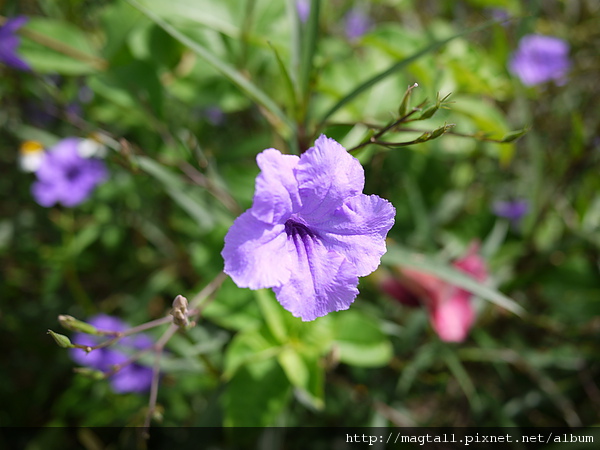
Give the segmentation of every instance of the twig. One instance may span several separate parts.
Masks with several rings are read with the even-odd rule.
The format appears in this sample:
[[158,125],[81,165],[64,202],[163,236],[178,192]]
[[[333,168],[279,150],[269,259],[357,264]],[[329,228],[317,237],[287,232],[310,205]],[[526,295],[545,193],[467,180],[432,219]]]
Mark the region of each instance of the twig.
[[[152,418],[156,408],[160,370],[160,363],[164,347],[180,327],[172,323],[159,340],[152,348],[155,353],[155,358],[153,368],[153,374],[148,409],[143,428],[143,437],[149,439],[149,430]],[[189,304],[190,308],[189,315],[199,315],[206,306],[212,301],[213,295],[225,280],[226,276],[222,271],[204,288],[195,296]],[[174,316],[167,316],[172,320]]]
[[155,352],[155,358],[153,368],[153,374],[148,409],[143,428],[143,435],[147,440],[149,437],[149,431],[150,423],[156,407],[157,398],[160,373],[160,362],[164,347],[169,340],[177,331],[180,328],[172,323],[154,346],[153,349]]
[[103,330],[97,330],[98,334],[108,336],[112,336],[114,337],[95,346],[91,346],[81,347],[87,352],[107,347],[119,341],[123,338],[167,323],[171,323],[174,318],[170,315],[165,317],[148,322],[129,329],[122,332]]

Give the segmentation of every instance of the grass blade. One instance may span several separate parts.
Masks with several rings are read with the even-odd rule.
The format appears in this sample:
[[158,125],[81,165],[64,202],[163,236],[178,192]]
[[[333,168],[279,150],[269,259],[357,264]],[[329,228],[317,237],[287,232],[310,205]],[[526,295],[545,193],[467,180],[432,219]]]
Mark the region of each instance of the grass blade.
[[418,255],[395,246],[389,245],[387,253],[383,256],[382,261],[387,264],[403,266],[429,273],[452,284],[467,290],[476,295],[508,310],[519,316],[523,315],[525,312],[522,307],[513,300],[493,289],[485,286],[481,284],[461,271],[454,269],[450,267],[423,255]]
[[496,19],[485,23],[479,26],[471,28],[442,40],[436,41],[406,58],[392,65],[392,66],[363,83],[348,94],[326,112],[320,120],[321,127],[325,121],[339,109],[362,93],[381,81],[415,61],[421,57],[442,47],[449,42],[455,39],[474,32],[480,31],[496,23]]

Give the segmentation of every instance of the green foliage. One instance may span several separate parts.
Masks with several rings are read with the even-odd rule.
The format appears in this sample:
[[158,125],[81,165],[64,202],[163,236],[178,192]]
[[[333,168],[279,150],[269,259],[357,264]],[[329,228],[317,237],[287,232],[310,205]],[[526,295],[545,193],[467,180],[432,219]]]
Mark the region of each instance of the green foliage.
[[[589,426],[598,423],[598,351],[600,212],[597,27],[592,2],[536,2],[531,12],[516,1],[427,2],[382,0],[364,3],[374,26],[354,41],[345,38],[344,15],[360,2],[311,2],[311,13],[305,23],[299,19],[294,1],[244,0],[119,0],[99,2],[9,2],[2,6],[2,16],[29,15],[18,52],[34,69],[21,73],[2,64],[0,82],[0,192],[1,330],[3,345],[0,426],[142,426],[147,413],[148,397],[137,393],[115,394],[104,373],[74,366],[68,355],[73,331],[96,333],[85,321],[98,312],[118,316],[135,326],[168,316],[173,298],[180,294],[191,300],[221,273],[223,238],[234,219],[252,203],[257,153],[271,147],[300,154],[321,132],[342,142],[365,167],[366,191],[388,199],[398,211],[380,270],[361,280],[360,293],[351,308],[305,323],[282,308],[270,290],[239,289],[229,278],[198,305],[197,326],[177,332],[165,346],[154,424],[169,426],[406,426]],[[81,206],[42,208],[29,193],[35,175],[18,171],[19,143],[35,139],[48,147],[68,136],[84,137],[101,131],[111,177]],[[417,271],[470,292],[477,318],[466,341],[443,343],[431,328],[429,303],[413,309],[382,291],[385,277],[400,277],[401,269]],[[523,34],[552,34],[570,42],[573,65],[565,84],[547,83],[526,88],[508,69],[508,59]],[[488,278],[482,284],[451,265],[477,240],[487,266]],[[518,224],[493,214],[495,200],[526,199],[531,208]],[[491,21],[492,8],[503,8],[513,16],[508,22]],[[157,342],[166,328],[164,324],[147,332]],[[150,351],[139,362],[152,366],[155,357]],[[41,444],[55,438],[45,432],[38,435]],[[94,438],[83,432],[77,440],[90,443]],[[68,336],[53,332],[61,322]]]

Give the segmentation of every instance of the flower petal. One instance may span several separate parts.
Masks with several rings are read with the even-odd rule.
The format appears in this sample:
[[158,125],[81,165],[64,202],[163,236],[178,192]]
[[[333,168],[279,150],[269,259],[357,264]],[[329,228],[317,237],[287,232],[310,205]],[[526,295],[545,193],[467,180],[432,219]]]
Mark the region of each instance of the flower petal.
[[395,210],[391,203],[375,195],[368,196],[361,194],[349,199],[329,217],[318,223],[311,222],[311,227],[317,230],[324,244],[327,248],[343,255],[356,267],[358,276],[365,276],[371,273],[379,266],[381,257],[386,251],[385,239],[388,232],[394,224]]
[[255,191],[252,212],[255,218],[270,224],[279,223],[284,218],[289,217],[293,209],[298,207],[299,202],[297,182],[294,177],[294,168],[298,165],[299,158],[294,155],[284,155],[274,149],[268,149],[257,155],[257,162],[261,172],[256,179]]
[[152,384],[153,372],[151,368],[136,364],[131,364],[124,367],[110,378],[110,383],[113,389],[117,393],[138,392],[144,392],[149,390]]
[[61,191],[60,187],[56,184],[47,183],[38,181],[34,183],[31,187],[31,192],[36,202],[40,205],[44,207],[51,207],[60,200],[61,195]]
[[2,30],[2,34],[5,35],[13,34],[29,20],[28,16],[16,16],[16,17],[8,19],[5,23],[0,29]]
[[447,285],[445,290],[438,293],[438,298],[434,301],[434,305],[430,313],[430,317],[433,328],[443,341],[452,342],[460,342],[464,341],[475,319],[475,313],[470,301],[471,295],[467,292],[449,285]]
[[284,224],[268,225],[254,217],[252,210],[248,210],[236,219],[225,237],[225,243],[222,253],[225,263],[224,272],[228,274],[239,287],[248,287],[252,289],[271,287],[284,283],[290,278],[290,266],[289,255],[286,249],[286,239],[285,228]]
[[311,218],[318,221],[334,211],[349,197],[362,193],[364,186],[364,171],[358,160],[352,156],[338,143],[334,140],[322,135],[315,141],[315,146],[306,151],[301,157],[295,172],[302,206],[299,212],[303,217],[311,216]]
[[273,288],[277,298],[281,305],[296,317],[300,317],[304,321],[309,321],[325,315],[330,312],[348,309],[358,293],[358,279],[355,268],[344,256],[329,250],[322,244],[316,236],[293,234],[287,239],[287,250],[292,261],[292,275],[286,283]]
[[[104,349],[95,350],[88,353],[85,350],[77,348],[71,348],[69,351],[71,358],[78,364],[100,370],[104,367],[103,361],[104,359]],[[98,344],[98,340],[91,336],[83,333],[75,333],[72,338],[72,342],[76,344],[92,347]]]

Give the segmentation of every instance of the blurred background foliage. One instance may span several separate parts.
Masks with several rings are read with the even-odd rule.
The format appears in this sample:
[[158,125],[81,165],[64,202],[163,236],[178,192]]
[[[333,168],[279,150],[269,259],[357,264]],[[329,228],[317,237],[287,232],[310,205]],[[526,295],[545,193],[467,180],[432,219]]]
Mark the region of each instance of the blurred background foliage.
[[[411,93],[411,107],[451,94],[447,106],[428,119],[385,136],[387,141],[407,142],[448,123],[456,126],[437,139],[406,147],[364,146],[354,152],[366,169],[366,194],[375,193],[392,201],[398,212],[383,270],[393,274],[397,266],[417,267],[462,284],[447,262],[462,255],[472,241],[481,241],[490,279],[476,290],[477,320],[466,342],[446,344],[432,332],[425,309],[411,309],[380,291],[381,270],[360,282],[361,293],[350,309],[304,324],[279,306],[270,291],[248,291],[226,280],[194,329],[175,335],[167,347],[158,400],[164,425],[469,426],[573,426],[598,424],[600,364],[600,177],[599,1],[538,1],[498,0],[443,1],[391,0],[320,2],[319,15],[298,21],[295,2],[260,0],[108,0],[98,1],[6,0],[0,4],[2,16],[28,15],[18,52],[33,68],[25,73],[1,65],[0,154],[0,228],[2,373],[0,419],[1,426],[140,426],[146,413],[147,395],[112,393],[109,383],[75,375],[69,355],[46,335],[46,329],[59,330],[57,315],[68,314],[83,319],[103,311],[135,325],[164,316],[177,293],[192,297],[222,270],[222,240],[234,218],[252,204],[257,153],[271,146],[290,153],[309,147],[321,132],[351,148],[361,144],[373,126],[383,126],[396,117],[407,86],[418,83]],[[17,170],[20,142],[35,139],[48,146],[67,136],[85,137],[100,131],[111,137],[110,176],[82,206],[42,208],[31,197],[32,175]],[[506,67],[522,36],[533,33],[553,35],[569,42],[572,65],[566,83],[525,87]],[[530,209],[518,226],[493,214],[494,201],[525,198]],[[363,35],[348,39],[345,14],[358,7],[371,24]],[[529,129],[519,140],[499,144],[511,131]],[[509,18],[491,22],[500,12]],[[415,254],[430,255],[424,264]],[[512,306],[519,316],[496,303]]]

